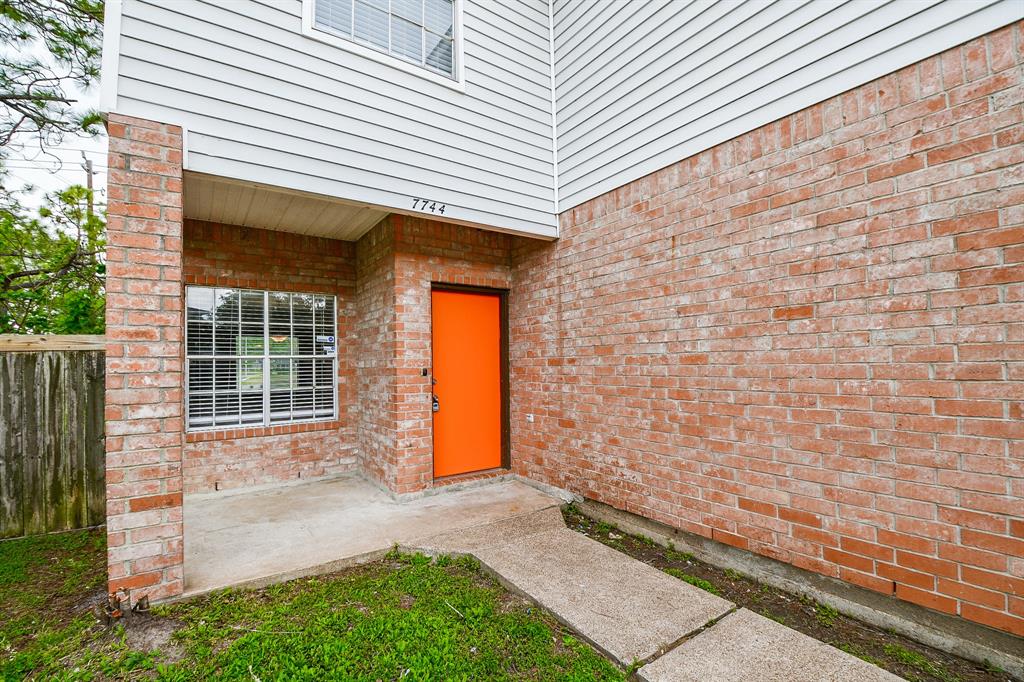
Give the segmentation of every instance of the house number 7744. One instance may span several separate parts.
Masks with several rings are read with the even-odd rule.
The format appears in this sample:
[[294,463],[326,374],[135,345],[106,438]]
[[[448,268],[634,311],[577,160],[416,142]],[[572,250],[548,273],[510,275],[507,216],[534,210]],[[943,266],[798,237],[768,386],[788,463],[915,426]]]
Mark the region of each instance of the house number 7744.
[[427,211],[444,215],[446,206],[447,205],[420,198],[413,198],[412,205],[413,210]]

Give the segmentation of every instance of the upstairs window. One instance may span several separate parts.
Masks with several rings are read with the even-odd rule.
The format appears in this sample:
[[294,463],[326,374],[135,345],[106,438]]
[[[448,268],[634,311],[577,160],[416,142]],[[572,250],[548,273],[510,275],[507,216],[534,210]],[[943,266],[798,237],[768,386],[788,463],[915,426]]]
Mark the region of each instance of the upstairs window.
[[337,416],[337,371],[335,297],[322,295],[212,287],[188,286],[186,294],[186,409],[188,430],[219,428],[266,426],[303,421],[332,420]]
[[454,0],[313,0],[313,28],[345,39],[450,78],[456,79],[455,22]]

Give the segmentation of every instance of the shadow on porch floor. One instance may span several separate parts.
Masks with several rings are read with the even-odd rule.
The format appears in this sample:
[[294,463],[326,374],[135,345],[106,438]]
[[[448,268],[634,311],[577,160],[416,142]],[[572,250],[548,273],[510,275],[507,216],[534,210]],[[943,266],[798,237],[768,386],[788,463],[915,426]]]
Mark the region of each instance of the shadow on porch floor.
[[405,545],[441,533],[466,529],[558,505],[561,501],[520,482],[508,479],[459,490],[449,490],[412,500],[398,502],[366,480],[354,476],[250,492],[186,497],[184,508],[185,548],[185,597],[231,586],[257,586],[341,568],[378,557],[397,543]]

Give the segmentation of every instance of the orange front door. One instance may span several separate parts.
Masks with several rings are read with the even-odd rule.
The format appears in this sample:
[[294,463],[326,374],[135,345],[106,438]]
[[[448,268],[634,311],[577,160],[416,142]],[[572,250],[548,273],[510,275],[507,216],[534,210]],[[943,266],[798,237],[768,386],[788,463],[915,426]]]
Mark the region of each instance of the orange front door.
[[433,290],[432,295],[432,334],[434,411],[433,416],[434,478],[501,467],[502,461],[502,398],[501,297],[496,294],[441,290]]

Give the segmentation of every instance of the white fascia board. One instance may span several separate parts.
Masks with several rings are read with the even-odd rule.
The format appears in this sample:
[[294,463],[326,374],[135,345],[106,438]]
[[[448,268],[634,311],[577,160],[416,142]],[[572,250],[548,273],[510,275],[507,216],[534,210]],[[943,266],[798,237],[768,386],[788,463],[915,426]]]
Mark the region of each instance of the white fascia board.
[[560,200],[559,195],[558,146],[556,75],[554,20],[554,0],[548,0],[549,55],[551,118],[552,158],[553,204],[556,223],[556,237],[560,222],[558,218]]
[[106,0],[104,7],[104,17],[101,68],[101,78],[98,107],[101,112],[109,113],[117,109],[118,84],[118,76],[120,52],[122,8],[122,0]]

